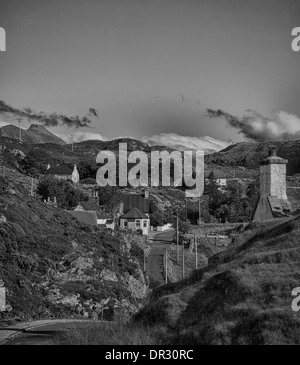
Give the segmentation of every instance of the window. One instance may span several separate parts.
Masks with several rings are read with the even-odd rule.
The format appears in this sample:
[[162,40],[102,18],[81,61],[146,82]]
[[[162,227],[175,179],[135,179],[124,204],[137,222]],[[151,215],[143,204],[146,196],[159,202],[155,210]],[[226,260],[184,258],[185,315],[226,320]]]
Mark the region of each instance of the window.
[[141,227],[141,223],[140,220],[136,220],[136,228],[140,228]]
[[147,226],[147,220],[144,220],[143,223],[143,227],[146,228]]
[[128,227],[128,221],[125,220],[123,223],[123,227],[126,228]]

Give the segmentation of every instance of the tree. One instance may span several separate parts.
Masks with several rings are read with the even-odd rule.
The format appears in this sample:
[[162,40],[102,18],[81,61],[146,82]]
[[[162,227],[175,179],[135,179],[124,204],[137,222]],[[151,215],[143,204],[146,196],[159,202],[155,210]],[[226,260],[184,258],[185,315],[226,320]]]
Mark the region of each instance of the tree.
[[46,152],[40,149],[33,149],[35,150],[30,150],[27,154],[19,163],[20,169],[26,174],[35,177],[39,177],[40,175],[45,173],[47,166],[50,162],[51,158],[49,154]]
[[99,204],[105,206],[106,210],[111,211],[112,211],[116,210],[119,206],[122,200],[123,195],[122,194],[121,189],[118,187],[110,186],[107,186],[98,188]]
[[83,179],[95,179],[96,177],[97,169],[96,165],[94,168],[89,162],[85,161],[81,161],[78,165],[77,167],[80,177],[81,181]]
[[76,189],[71,181],[59,180],[51,176],[47,176],[40,180],[37,187],[37,192],[43,200],[47,200],[49,196],[52,200],[56,196],[57,204],[58,206],[65,209],[70,209],[76,206],[80,201],[84,201],[88,200],[88,196],[81,191]]

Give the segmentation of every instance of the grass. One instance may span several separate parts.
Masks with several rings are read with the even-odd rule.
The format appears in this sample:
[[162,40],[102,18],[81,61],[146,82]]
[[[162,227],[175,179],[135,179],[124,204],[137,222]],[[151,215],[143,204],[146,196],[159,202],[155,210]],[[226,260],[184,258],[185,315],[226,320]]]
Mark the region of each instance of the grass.
[[168,329],[168,343],[174,345],[232,344],[237,345],[300,344],[300,314],[292,311],[291,305],[293,298],[291,294],[293,289],[300,286],[300,249],[299,244],[300,216],[284,222],[280,221],[261,225],[257,224],[252,226],[230,247],[209,260],[208,267],[195,271],[193,275],[183,281],[159,287],[153,293],[149,304],[140,310],[134,317],[136,322],[148,326],[154,326],[163,322]]
[[163,333],[163,328],[153,328],[130,324],[118,323],[99,323],[73,324],[70,330],[58,333],[55,337],[56,344],[61,345],[159,345],[161,341],[158,335]]

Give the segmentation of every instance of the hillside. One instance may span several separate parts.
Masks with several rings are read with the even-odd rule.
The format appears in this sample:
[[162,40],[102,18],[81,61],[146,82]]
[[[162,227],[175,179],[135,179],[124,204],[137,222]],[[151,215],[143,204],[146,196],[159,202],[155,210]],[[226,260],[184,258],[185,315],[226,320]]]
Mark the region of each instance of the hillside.
[[272,344],[300,344],[300,321],[299,312],[292,311],[292,290],[300,285],[300,251],[299,242],[300,216],[290,220],[275,221],[264,224],[251,224],[243,235],[237,238],[232,246],[209,260],[209,264],[206,268],[196,271],[190,279],[158,288],[153,294],[150,303],[134,317],[137,322],[153,325],[157,324],[166,325],[163,337],[165,343],[172,344],[196,345],[203,344],[249,344],[253,345]]
[[212,164],[224,166],[242,166],[248,169],[255,169],[259,167],[260,161],[268,156],[269,147],[273,145],[277,147],[277,155],[288,160],[287,171],[288,175],[293,175],[300,172],[300,140],[292,140],[288,141],[268,141],[260,143],[250,142],[244,142],[235,144],[228,147],[221,151],[205,156],[205,164]]
[[[61,145],[67,144],[60,138],[55,135],[49,131],[45,127],[36,124],[32,124],[27,130],[21,129],[21,137],[22,141],[28,144],[34,144],[51,143]],[[10,124],[0,128],[0,136],[18,140],[20,137],[20,128],[14,125]]]
[[73,317],[98,318],[104,308],[112,309],[116,305],[125,317],[138,309],[146,294],[147,287],[145,279],[140,266],[142,253],[139,247],[143,238],[134,235],[130,236],[119,233],[111,233],[89,226],[80,223],[68,213],[58,208],[53,207],[34,199],[21,184],[15,183],[11,177],[7,178],[0,177],[0,277],[3,281],[8,291],[7,300],[12,309],[9,313],[0,312],[0,320],[25,320],[61,317]]

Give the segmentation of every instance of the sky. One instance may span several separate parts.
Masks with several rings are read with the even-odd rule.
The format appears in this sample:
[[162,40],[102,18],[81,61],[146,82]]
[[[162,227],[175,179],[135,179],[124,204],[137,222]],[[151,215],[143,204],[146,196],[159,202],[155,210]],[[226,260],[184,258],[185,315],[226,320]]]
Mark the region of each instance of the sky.
[[[257,125],[257,116],[264,127],[283,125],[283,132],[300,130],[300,54],[291,50],[292,29],[300,25],[300,1],[294,0],[91,0],[0,0],[0,27],[5,28],[7,37],[7,51],[0,53],[0,99],[17,108],[30,107],[37,111],[84,116],[91,107],[97,110],[100,118],[93,118],[90,128],[73,129],[62,126],[55,129],[58,134],[96,134],[108,139],[126,135],[138,138],[173,135],[199,137],[208,136],[222,141],[246,139],[245,135],[221,118],[211,119],[202,116],[206,108],[219,109],[242,118],[247,110],[251,110],[252,127]],[[190,115],[186,118],[174,120],[168,115],[178,111],[178,106]],[[158,117],[154,111],[160,110],[163,103],[163,117]],[[290,115],[293,119],[293,126],[285,127],[286,120],[290,124]]]

